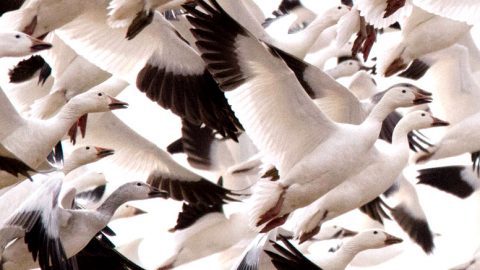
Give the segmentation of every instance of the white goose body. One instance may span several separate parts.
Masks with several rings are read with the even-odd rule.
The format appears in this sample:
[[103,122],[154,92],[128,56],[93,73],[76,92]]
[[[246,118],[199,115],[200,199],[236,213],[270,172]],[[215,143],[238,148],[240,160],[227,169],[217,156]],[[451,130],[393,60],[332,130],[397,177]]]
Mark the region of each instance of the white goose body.
[[386,149],[373,148],[363,153],[362,157],[368,164],[360,173],[353,175],[321,197],[308,207],[312,211],[304,211],[306,218],[295,227],[295,235],[304,240],[306,236],[314,231],[317,225],[363,205],[371,201],[384,192],[392,185],[406,165],[408,161],[408,140],[407,135],[411,130],[449,124],[433,117],[428,113],[424,111],[416,111],[408,114],[403,118],[395,128],[393,135],[392,144]]

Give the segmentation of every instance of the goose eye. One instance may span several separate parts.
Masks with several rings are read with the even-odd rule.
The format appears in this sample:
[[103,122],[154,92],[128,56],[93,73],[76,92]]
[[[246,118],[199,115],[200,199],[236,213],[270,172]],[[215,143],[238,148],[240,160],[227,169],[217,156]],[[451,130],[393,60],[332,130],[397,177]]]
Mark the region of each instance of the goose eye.
[[98,93],[98,96],[101,96],[99,97],[103,96],[103,93]]
[[19,36],[21,35],[17,34],[16,33],[15,38],[19,39],[21,37]]
[[402,93],[406,93],[406,90],[402,90]]
[[424,113],[422,113],[421,116],[424,117],[427,115]]
[[336,229],[337,227],[337,225],[335,225],[332,227]]
[[141,183],[138,183],[135,185],[140,186],[141,186]]
[[350,62],[349,65],[352,65],[352,62]]
[[89,150],[91,148],[88,146],[84,149]]
[[373,234],[378,234],[378,231],[374,230],[376,231],[373,231]]
[[339,10],[343,7],[340,6],[338,6],[337,9]]

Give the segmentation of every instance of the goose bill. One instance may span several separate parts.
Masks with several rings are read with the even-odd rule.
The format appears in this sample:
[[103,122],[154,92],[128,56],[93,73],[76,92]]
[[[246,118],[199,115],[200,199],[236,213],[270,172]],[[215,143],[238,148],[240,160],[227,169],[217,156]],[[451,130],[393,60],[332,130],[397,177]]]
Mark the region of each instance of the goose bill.
[[391,245],[403,242],[403,240],[402,239],[389,234],[387,234],[387,238],[385,240],[385,244],[387,245]]
[[152,198],[168,198],[168,193],[165,192],[157,189],[155,188],[151,188],[151,190],[148,194],[149,197]]
[[32,45],[30,48],[30,49],[32,53],[51,48],[52,46],[52,44],[45,42],[35,38],[31,38],[32,44]]
[[449,124],[449,122],[444,121],[435,117],[431,117],[433,118],[433,122],[432,125],[433,127],[438,126],[448,126]]
[[[433,98],[432,100],[431,94],[423,90],[419,89],[415,93],[415,98],[413,101],[414,104],[417,105],[424,104],[432,102]],[[426,94],[427,93],[429,94]]]
[[113,149],[109,149],[100,147],[95,147],[95,148],[97,152],[97,157],[99,158],[103,158],[114,154],[114,150]]
[[110,109],[111,110],[127,108],[128,107],[128,103],[121,101],[112,97],[109,97],[110,101],[110,104],[108,105]]

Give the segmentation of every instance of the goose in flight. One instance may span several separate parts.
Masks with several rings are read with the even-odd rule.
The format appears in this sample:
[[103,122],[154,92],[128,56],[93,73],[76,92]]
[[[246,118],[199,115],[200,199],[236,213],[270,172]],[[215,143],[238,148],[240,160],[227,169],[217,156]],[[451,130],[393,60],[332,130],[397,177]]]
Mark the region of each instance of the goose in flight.
[[[260,42],[224,12],[214,0],[211,6],[202,0],[197,4],[206,10],[206,14],[196,9],[186,7],[191,14],[188,18],[193,26],[192,32],[198,40],[196,44],[211,73],[218,82],[254,144],[263,152],[267,161],[279,169],[280,180],[275,182],[267,181],[259,181],[255,187],[251,202],[251,223],[254,227],[268,224],[262,229],[266,231],[284,222],[289,213],[297,208],[305,206],[338,184],[344,179],[362,169],[364,165],[357,157],[372,147],[378,137],[382,122],[396,107],[413,105],[431,101],[430,97],[420,90],[400,87],[387,92],[361,125],[352,125],[335,123],[322,113],[305,92],[301,84],[279,55],[287,54]],[[213,38],[218,36],[226,37],[222,39]]]

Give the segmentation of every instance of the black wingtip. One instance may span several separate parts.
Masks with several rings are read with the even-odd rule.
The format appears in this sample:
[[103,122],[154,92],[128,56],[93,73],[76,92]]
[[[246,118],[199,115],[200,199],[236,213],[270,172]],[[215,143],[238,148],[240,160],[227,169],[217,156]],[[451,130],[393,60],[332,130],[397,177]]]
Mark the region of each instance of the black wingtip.
[[380,224],[384,224],[384,219],[391,219],[390,217],[383,208],[387,204],[379,197],[375,198],[375,199],[364,205],[359,208],[360,211],[368,216],[372,219],[380,223]]
[[183,143],[183,139],[181,138],[179,138],[167,146],[167,152],[171,154],[183,153],[184,151]]
[[51,68],[42,57],[38,55],[34,55],[27,59],[21,61],[12,69],[8,71],[9,78],[11,83],[19,83],[24,82],[31,79],[37,71],[40,71],[39,75],[39,79],[38,83],[43,85],[43,84],[47,79],[51,73]]
[[430,66],[426,63],[418,59],[415,59],[405,71],[401,72],[398,76],[405,78],[416,80],[417,80],[424,76],[427,71],[429,70]]
[[151,10],[149,11],[145,11],[141,10],[143,11],[138,12],[136,16],[132,22],[129,26],[127,30],[126,37],[126,39],[131,40],[136,37],[139,33],[153,21],[154,13],[155,12]]
[[464,166],[447,166],[445,167],[439,167],[423,169],[419,170],[417,178],[419,180],[418,184],[425,184],[443,191],[456,196],[463,199],[469,197],[475,190],[463,177],[463,171],[469,169]]
[[403,205],[399,205],[391,210],[391,214],[395,220],[399,225],[409,236],[409,237],[423,249],[425,253],[429,254],[433,253],[434,247],[433,235],[428,224],[426,220],[418,219],[410,215],[408,211]]

